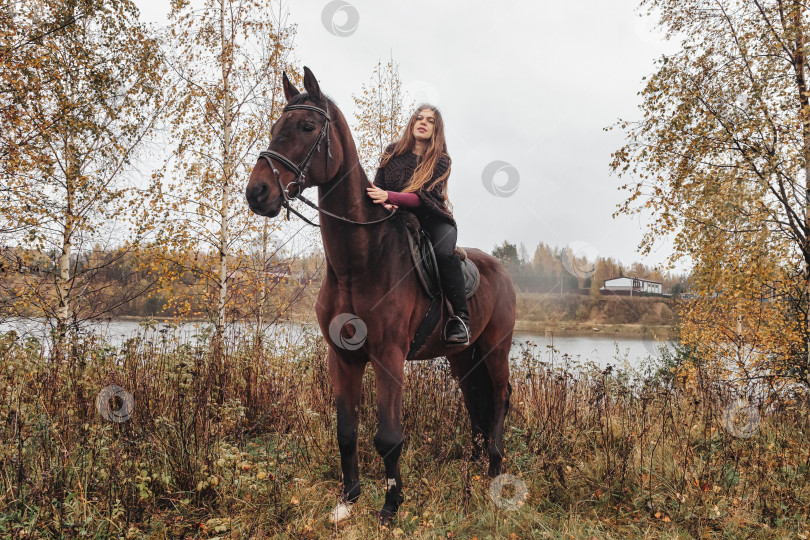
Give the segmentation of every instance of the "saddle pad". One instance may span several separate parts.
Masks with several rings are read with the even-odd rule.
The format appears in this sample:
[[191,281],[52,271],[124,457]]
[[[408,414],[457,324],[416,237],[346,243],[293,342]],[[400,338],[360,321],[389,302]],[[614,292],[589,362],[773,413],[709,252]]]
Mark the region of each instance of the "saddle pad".
[[466,298],[468,299],[476,293],[480,284],[480,274],[476,266],[471,259],[465,257],[461,262],[461,266],[465,281]]

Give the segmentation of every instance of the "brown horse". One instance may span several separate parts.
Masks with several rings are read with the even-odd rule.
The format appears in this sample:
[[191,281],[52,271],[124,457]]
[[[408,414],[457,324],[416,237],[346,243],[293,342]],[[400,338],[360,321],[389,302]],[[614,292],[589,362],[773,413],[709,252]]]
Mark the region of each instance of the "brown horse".
[[[370,183],[363,170],[347,122],[338,107],[322,93],[314,74],[305,66],[304,93],[299,92],[284,74],[283,85],[288,105],[271,130],[272,142],[256,163],[246,188],[246,198],[253,213],[275,217],[308,187],[317,186],[322,238],[328,264],[315,311],[324,337],[329,344],[328,367],[337,407],[337,433],[343,478],[343,494],[330,519],[335,522],[347,518],[360,492],[357,445],[362,376],[367,363],[372,362],[375,376],[379,426],[373,442],[384,463],[387,482],[385,502],[378,519],[389,524],[403,499],[399,463],[402,448],[401,413],[405,363],[409,345],[431,301],[421,288],[408,251],[407,230],[397,216],[371,200],[365,192]],[[471,420],[474,458],[485,448],[489,457],[488,475],[497,477],[503,470],[503,430],[511,392],[508,360],[516,314],[516,294],[509,275],[498,260],[478,249],[465,248],[480,272],[480,289],[468,300],[471,320],[470,346],[446,346],[440,334],[447,318],[447,313],[414,359],[448,358],[452,375],[458,379]]]

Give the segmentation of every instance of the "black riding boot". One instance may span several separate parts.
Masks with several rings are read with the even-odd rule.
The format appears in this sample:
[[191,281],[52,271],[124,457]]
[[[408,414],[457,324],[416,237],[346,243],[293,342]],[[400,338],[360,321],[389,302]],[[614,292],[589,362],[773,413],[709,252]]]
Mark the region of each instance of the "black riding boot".
[[454,253],[449,262],[440,266],[440,271],[444,292],[451,305],[454,316],[449,319],[444,329],[443,337],[447,345],[469,345],[470,333],[470,324],[466,296],[465,285],[459,255]]

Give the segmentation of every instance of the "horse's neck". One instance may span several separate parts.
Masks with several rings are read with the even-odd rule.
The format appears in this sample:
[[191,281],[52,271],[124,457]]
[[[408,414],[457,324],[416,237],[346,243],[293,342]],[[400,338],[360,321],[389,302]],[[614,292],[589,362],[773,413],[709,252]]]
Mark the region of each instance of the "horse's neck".
[[[378,262],[390,258],[392,240],[397,237],[393,221],[387,220],[381,223],[369,225],[360,225],[347,223],[322,213],[320,217],[322,239],[328,262],[338,277],[349,276],[362,279],[365,274],[377,271],[382,267]],[[319,188],[319,206],[332,213],[356,222],[366,222],[378,220],[386,216],[388,212],[383,207],[372,202],[365,190],[370,185],[363,174],[349,173],[349,175]],[[388,267],[391,261],[383,267]]]
[[[399,241],[407,241],[397,228],[393,218],[374,225],[360,225],[347,223],[321,213],[320,218],[322,239],[328,263],[339,279],[361,280],[370,278],[381,279],[380,268],[392,268],[408,250],[398,248]],[[371,186],[361,166],[354,143],[347,127],[341,130],[341,140],[346,141],[342,146],[343,164],[333,180],[319,188],[319,206],[332,213],[357,222],[367,222],[381,219],[390,213],[382,205],[374,203],[365,190]]]

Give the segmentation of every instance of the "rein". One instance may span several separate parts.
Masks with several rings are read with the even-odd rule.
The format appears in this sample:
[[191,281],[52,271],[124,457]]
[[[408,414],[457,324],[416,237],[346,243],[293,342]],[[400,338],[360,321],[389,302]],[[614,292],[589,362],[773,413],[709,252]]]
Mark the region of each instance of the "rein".
[[[268,149],[259,153],[259,157],[265,159],[270,166],[278,184],[284,200],[282,204],[287,210],[287,218],[289,220],[290,211],[312,226],[320,227],[319,224],[314,223],[294,209],[290,203],[293,199],[298,199],[319,212],[348,223],[358,225],[369,225],[379,223],[387,220],[396,214],[397,209],[393,208],[390,214],[383,218],[368,222],[359,222],[337,215],[319,207],[303,195],[303,190],[310,186],[305,186],[305,178],[313,157],[320,149],[320,143],[325,137],[327,155],[325,161],[325,177],[328,170],[328,160],[332,157],[329,147],[329,127],[331,119],[328,112],[328,100],[326,110],[310,105],[303,104],[293,105],[288,105],[283,109],[282,113],[293,110],[308,110],[320,114],[325,118],[324,123],[314,144],[301,162],[297,165],[285,156],[273,150]],[[297,176],[286,187],[282,184],[279,171],[275,167],[272,161],[273,159],[283,164],[290,171]],[[297,186],[295,195],[291,195],[290,191],[291,186]]]

